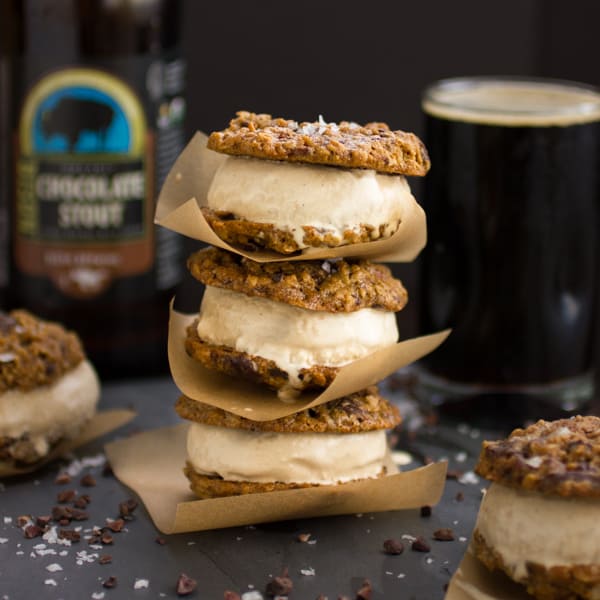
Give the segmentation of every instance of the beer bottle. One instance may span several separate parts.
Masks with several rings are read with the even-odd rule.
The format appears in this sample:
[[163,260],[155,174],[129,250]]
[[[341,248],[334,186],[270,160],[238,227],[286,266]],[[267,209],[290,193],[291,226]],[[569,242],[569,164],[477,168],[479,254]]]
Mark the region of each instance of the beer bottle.
[[166,371],[166,339],[169,299],[182,275],[182,239],[173,233],[152,225],[157,191],[184,143],[184,63],[180,54],[180,1],[168,0],[9,0],[1,3],[0,38],[11,35],[11,57],[7,68],[12,100],[10,106],[12,168],[10,304],[25,307],[43,317],[62,322],[80,333],[89,356],[103,376],[151,374]]

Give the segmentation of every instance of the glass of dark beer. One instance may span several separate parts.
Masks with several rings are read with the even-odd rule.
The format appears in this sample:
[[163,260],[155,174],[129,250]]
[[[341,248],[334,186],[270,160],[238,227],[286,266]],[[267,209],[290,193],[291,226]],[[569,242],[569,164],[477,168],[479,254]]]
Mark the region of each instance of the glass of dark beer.
[[452,327],[453,332],[445,344],[417,365],[419,397],[458,412],[476,409],[490,413],[528,408],[528,417],[550,417],[582,410],[594,395],[593,374],[599,300],[600,262],[600,92],[586,85],[553,80],[485,77],[448,79],[437,82],[425,89],[422,103],[426,121],[426,142],[433,166],[425,181],[423,202],[428,218],[428,244],[421,260],[420,279],[421,329],[426,332]]

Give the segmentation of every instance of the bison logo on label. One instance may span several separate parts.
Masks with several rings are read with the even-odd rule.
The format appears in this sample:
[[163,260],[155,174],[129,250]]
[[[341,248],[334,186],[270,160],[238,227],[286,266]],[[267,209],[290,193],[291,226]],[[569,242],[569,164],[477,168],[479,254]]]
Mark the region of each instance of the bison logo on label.
[[55,152],[128,152],[130,143],[130,135],[128,123],[121,109],[112,98],[97,90],[79,87],[60,90],[51,95],[39,105],[33,128],[34,146],[38,152],[50,151]]

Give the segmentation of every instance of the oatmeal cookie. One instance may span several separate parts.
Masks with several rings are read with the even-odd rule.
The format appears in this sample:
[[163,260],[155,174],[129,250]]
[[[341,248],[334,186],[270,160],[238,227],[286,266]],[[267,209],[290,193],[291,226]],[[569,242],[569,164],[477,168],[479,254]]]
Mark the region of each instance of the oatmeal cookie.
[[[197,331],[197,319],[188,327],[185,342],[185,348],[188,355],[208,369],[220,371],[234,377],[239,377],[257,383],[263,384],[274,390],[280,390],[290,386],[288,373],[278,367],[274,361],[269,359],[239,351],[226,346],[212,344],[199,338]],[[315,390],[322,389],[330,385],[340,368],[320,365],[307,368],[301,369],[298,375],[299,381],[293,385],[294,389],[301,390]]]
[[47,453],[51,449],[57,445],[63,438],[63,432],[51,432],[46,438],[46,444],[40,448],[39,444],[34,442],[27,433],[23,434],[18,437],[0,436],[0,472],[3,463],[18,467],[33,464],[42,459]]
[[23,310],[15,310],[7,314],[0,311],[0,393],[10,389],[18,389],[22,391],[28,391],[43,385],[52,384],[84,360],[84,353],[78,336],[74,333],[66,330],[59,324],[44,321]]
[[303,483],[265,482],[237,481],[229,481],[217,476],[213,476],[200,474],[194,470],[193,466],[188,462],[183,470],[190,483],[190,488],[198,498],[213,498],[258,493],[313,487],[319,484]]
[[504,485],[527,490],[533,490],[549,495],[556,495],[566,497],[585,497],[600,498],[600,417],[590,416],[578,416],[550,422],[541,420],[525,429],[515,429],[506,440],[484,442],[476,471],[481,476]]
[[363,260],[346,259],[271,263],[260,263],[220,249],[209,247],[193,254],[188,260],[188,268],[193,276],[204,284],[272,300],[315,311],[338,312],[352,312],[366,308],[381,309],[394,312],[402,309],[407,303],[408,295],[401,282],[393,277],[389,268],[384,265]]
[[182,418],[209,425],[237,429],[280,433],[291,432],[300,433],[304,432],[321,433],[354,433],[382,429],[388,429],[398,425],[401,419],[397,408],[381,397],[375,385],[359,392],[271,421],[258,422],[238,416],[221,409],[181,396],[176,403],[176,410]]
[[[212,476],[200,474],[195,471],[189,461],[184,469],[184,473],[190,482],[190,489],[200,498],[211,498],[258,493],[288,490],[319,486],[321,484],[303,483],[267,482],[235,481],[229,481],[217,476]],[[379,476],[383,476],[387,473],[384,467]]]
[[[239,218],[227,211],[221,211],[202,206],[202,213],[207,221],[219,238],[230,244],[239,246],[248,251],[267,249],[283,254],[288,255],[301,250],[301,246],[297,243],[292,232],[279,228],[272,223],[262,223]],[[391,232],[386,224],[378,227],[370,225],[360,224],[357,228],[344,230],[342,238],[329,232],[321,230],[314,226],[306,225],[302,227],[304,233],[303,242],[306,247],[327,248],[334,248],[345,245],[370,242],[386,237],[394,233],[398,226]]]
[[380,172],[413,176],[423,176],[429,171],[430,163],[424,144],[416,135],[402,131],[391,131],[385,123],[371,123],[363,126],[345,121],[338,124],[321,121],[313,123],[274,118],[269,115],[239,111],[226,130],[211,133],[207,146],[213,150],[233,155],[241,155],[264,159],[309,163],[342,167],[372,169]]
[[535,556],[526,566],[527,573],[523,578],[517,579],[513,570],[506,564],[501,555],[488,545],[484,537],[479,530],[475,529],[471,543],[471,547],[476,557],[490,570],[500,570],[504,572],[511,578],[526,586],[528,593],[539,600],[595,600],[600,584],[600,565],[578,565],[545,567],[535,562]]

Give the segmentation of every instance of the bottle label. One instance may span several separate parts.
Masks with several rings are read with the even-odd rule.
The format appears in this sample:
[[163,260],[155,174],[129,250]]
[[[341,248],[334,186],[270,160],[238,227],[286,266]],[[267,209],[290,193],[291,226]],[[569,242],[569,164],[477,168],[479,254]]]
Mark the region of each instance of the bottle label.
[[73,298],[91,298],[104,292],[115,279],[145,273],[154,266],[153,200],[154,196],[154,138],[147,124],[144,108],[134,91],[120,79],[100,69],[72,68],[51,73],[39,80],[26,96],[18,123],[15,189],[15,258],[18,268],[29,275],[49,277],[62,293]]

